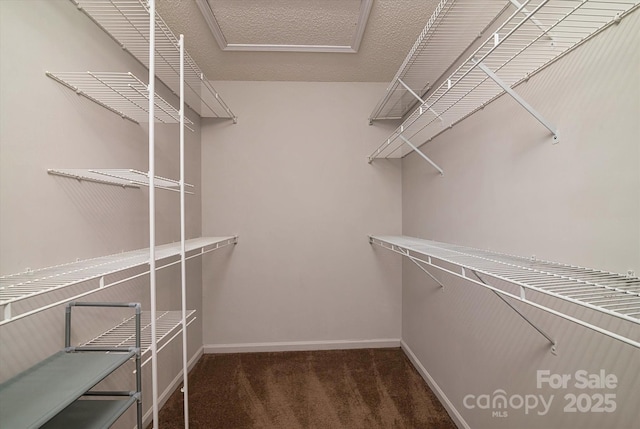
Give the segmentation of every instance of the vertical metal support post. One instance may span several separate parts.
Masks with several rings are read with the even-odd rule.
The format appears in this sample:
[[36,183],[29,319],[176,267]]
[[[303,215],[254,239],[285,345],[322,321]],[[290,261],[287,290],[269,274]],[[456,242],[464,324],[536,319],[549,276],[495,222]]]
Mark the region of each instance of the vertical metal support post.
[[559,139],[558,129],[540,114],[507,84],[500,78],[482,62],[478,62],[477,64],[480,69],[491,79],[507,93],[536,119],[553,134],[554,143],[557,143]]
[[155,15],[156,6],[155,0],[148,0],[149,8],[149,81],[148,85],[149,97],[149,174],[149,254],[151,334],[151,342],[150,347],[152,355],[151,359],[152,369],[152,408],[153,428],[158,429],[159,408],[158,399],[158,381],[156,315],[156,278],[155,243],[155,131],[154,123],[155,117]]
[[181,34],[179,39],[180,57],[180,159],[180,224],[181,246],[180,252],[181,258],[181,292],[182,330],[183,386],[184,416],[184,428],[189,429],[188,387],[188,357],[187,324],[186,315],[187,311],[186,280],[186,246],[185,242],[186,238],[185,225],[186,221],[185,210],[185,165],[184,104],[184,35]]
[[142,407],[142,396],[141,398],[142,385],[141,376],[142,378],[141,369],[141,321],[141,308],[140,304],[136,304],[135,309],[136,313],[135,317],[136,325],[136,389],[138,393],[137,401],[137,429],[143,429],[142,423],[143,424],[142,420],[143,416]]
[[71,308],[73,303],[69,303],[65,308],[65,349],[68,349],[70,346],[71,340],[70,342],[71,336]]
[[443,170],[438,166],[429,158],[407,139],[402,135],[400,133],[399,138],[400,138],[417,153],[430,164],[437,170],[438,170],[441,176],[445,175],[444,174]]

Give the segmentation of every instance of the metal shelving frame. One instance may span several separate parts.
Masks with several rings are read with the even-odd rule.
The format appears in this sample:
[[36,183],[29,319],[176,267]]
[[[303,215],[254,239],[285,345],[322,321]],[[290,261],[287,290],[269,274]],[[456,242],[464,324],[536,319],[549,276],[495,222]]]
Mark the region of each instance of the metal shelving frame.
[[[638,339],[610,331],[587,321],[539,303],[535,299],[537,293],[590,309],[594,312],[621,319],[640,328],[640,278],[575,266],[509,255],[495,252],[404,236],[369,236],[370,243],[377,245],[406,257],[437,281],[443,287],[442,280],[438,280],[426,267],[432,268],[464,279],[494,292],[551,343],[552,350],[555,354],[556,342],[508,302],[505,298],[531,306],[567,320],[637,348],[640,348]],[[485,281],[489,278],[514,285],[519,291],[519,295],[506,291]]]
[[[0,304],[3,308],[3,320],[0,321],[0,325],[14,321],[95,292],[97,288],[106,288],[149,274],[148,270],[130,277],[110,283],[105,283],[105,277],[111,274],[142,266],[149,263],[149,248],[131,251],[34,270],[0,277]],[[97,285],[88,292],[20,314],[15,314],[12,310],[12,304],[50,292],[92,280],[99,280]],[[185,253],[192,253],[186,259],[194,258],[226,246],[237,243],[237,236],[228,236],[224,237],[202,237],[185,241]],[[180,255],[181,243],[177,242],[169,244],[157,246],[155,250],[156,262]],[[180,261],[162,264],[156,269],[162,269],[181,262]]]
[[[65,348],[0,385],[0,424],[4,428],[67,428],[71,427],[94,428],[110,427],[130,406],[136,403],[137,428],[142,428],[141,377],[141,345],[140,340],[141,308],[139,303],[70,302],[65,308]],[[73,307],[132,308],[136,313],[131,318],[131,340],[124,344],[106,344],[71,346],[71,311]],[[119,391],[96,391],[91,389],[131,359],[135,359],[135,390]],[[93,400],[80,399],[89,397]]]
[[[179,68],[180,56],[179,40],[155,10],[155,5],[152,13],[150,2],[143,0],[71,0],[74,4],[125,49],[146,67],[150,68],[149,55],[149,46],[151,38],[150,15],[154,15],[155,35],[155,56],[157,63],[155,67],[155,75],[177,95],[181,81]],[[203,117],[212,117],[230,119],[237,123],[237,118],[189,54],[185,52],[185,67],[183,80],[186,84],[185,93],[185,103]]]
[[[46,72],[47,76],[94,102],[126,119],[136,123],[151,121],[156,121],[162,123],[179,123],[179,112],[170,103],[154,93],[154,114],[150,116],[148,107],[150,99],[148,90],[149,86],[130,72],[87,72]],[[189,124],[193,125],[193,121],[187,120]]]
[[[424,99],[416,94],[418,106],[403,122],[369,157],[370,164],[375,158],[394,158],[403,157],[473,113],[503,94],[508,93],[553,134],[553,142],[558,142],[559,130],[517,94],[512,89],[606,28],[617,23],[640,6],[639,2],[634,0],[519,0],[510,0],[512,12],[497,29],[446,78],[439,87],[429,92]],[[426,61],[430,51],[426,50],[413,52],[408,63]],[[419,139],[416,143],[409,145],[412,139]]]

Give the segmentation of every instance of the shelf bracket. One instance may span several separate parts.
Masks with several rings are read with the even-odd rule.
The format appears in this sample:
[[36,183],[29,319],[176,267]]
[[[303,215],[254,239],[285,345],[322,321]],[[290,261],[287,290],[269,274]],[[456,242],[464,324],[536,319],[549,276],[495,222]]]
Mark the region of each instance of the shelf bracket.
[[3,305],[4,309],[3,310],[3,320],[7,320],[11,319],[12,315],[11,307],[11,303],[7,303]]
[[437,165],[428,157],[422,152],[406,138],[401,134],[398,134],[399,138],[401,139],[417,153],[431,165],[439,172],[441,176],[444,176],[444,173],[442,169]]
[[[425,103],[425,101],[406,84],[399,78],[397,78],[397,81],[412,95],[421,103],[420,110],[420,114],[422,114]],[[444,121],[441,116],[441,115],[436,112],[431,106],[426,106],[427,110],[431,111],[443,124],[445,122]]]
[[410,255],[408,250],[404,250],[400,248],[397,248],[398,252],[405,256],[417,266],[437,283],[439,284],[441,288],[444,288],[444,286],[435,276],[431,274],[428,270],[418,263],[418,260]]
[[548,34],[549,28],[544,25],[536,18],[531,16],[532,14],[521,4],[515,0],[510,0],[511,3],[535,25],[544,32],[547,37],[553,42],[554,40],[552,36]]
[[[557,355],[557,343],[547,333],[537,326],[528,318],[508,301],[499,293],[494,290],[491,291],[531,326],[551,343],[551,352],[553,355]],[[471,271],[480,282],[486,285],[488,284],[480,277],[476,271],[472,270]]]
[[557,143],[559,140],[559,134],[557,128],[547,120],[540,114],[507,84],[501,79],[488,67],[484,63],[473,60],[482,71],[508,94],[553,134],[553,144]]

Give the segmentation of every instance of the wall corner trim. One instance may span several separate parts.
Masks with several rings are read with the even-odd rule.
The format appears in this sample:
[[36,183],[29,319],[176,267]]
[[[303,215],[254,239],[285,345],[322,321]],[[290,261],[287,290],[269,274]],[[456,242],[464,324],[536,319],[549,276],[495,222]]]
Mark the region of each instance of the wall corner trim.
[[439,386],[424,367],[403,339],[400,343],[402,349],[405,354],[419,373],[439,399],[458,428],[470,429],[470,427],[456,408]]
[[271,352],[290,351],[336,350],[345,349],[382,348],[389,348],[400,347],[401,339],[372,339],[370,340],[337,340],[315,341],[285,342],[249,343],[221,344],[204,344],[204,354],[229,353]]

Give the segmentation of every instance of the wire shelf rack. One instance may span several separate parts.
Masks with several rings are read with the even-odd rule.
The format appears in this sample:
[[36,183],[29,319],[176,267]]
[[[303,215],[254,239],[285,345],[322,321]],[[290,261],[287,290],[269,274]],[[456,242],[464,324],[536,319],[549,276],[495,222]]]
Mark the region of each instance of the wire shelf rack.
[[507,6],[509,2],[505,0],[441,0],[388,87],[383,97],[376,106],[370,116],[370,121],[386,119],[402,119],[418,102],[416,96],[423,97],[431,86],[435,85],[448,68],[457,61],[460,55],[487,30],[487,28]]
[[[89,341],[82,344],[82,347],[109,347],[118,348],[135,347],[136,326],[135,325],[135,316],[131,316],[112,328]],[[182,332],[182,311],[158,311],[156,317],[156,341],[158,352],[162,350],[169,342]],[[142,366],[149,362],[150,357],[145,359],[145,354],[149,352],[152,338],[151,331],[151,313],[148,311],[141,311],[141,353],[144,360]],[[196,318],[196,310],[188,310],[186,314],[187,325],[190,325]]]
[[[527,297],[527,290],[565,301],[630,322],[640,327],[640,278],[575,266],[516,256],[450,244],[403,236],[370,236],[370,242],[429,266],[446,271],[441,264],[436,264],[433,259],[452,264],[460,268],[460,273],[453,273],[473,282],[489,288],[499,293],[529,304],[639,348],[639,342],[608,331],[536,303]],[[469,273],[478,273],[510,283],[520,288],[520,295],[515,295],[479,282]]]
[[[149,20],[149,10],[144,0],[70,0],[83,12],[125,49],[131,53],[140,63],[149,69],[149,39],[150,35]],[[235,123],[237,118],[208,80],[195,61],[185,51],[185,93],[186,103],[202,117],[211,117],[233,119]],[[180,79],[179,74],[179,40],[160,16],[156,13],[155,23],[156,27],[156,58],[155,71],[159,79],[176,94],[179,92]]]
[[[405,146],[401,135],[408,139],[416,138],[418,145],[428,141],[494,100],[505,92],[483,69],[488,69],[509,87],[516,86],[612,24],[618,23],[626,15],[636,10],[640,5],[636,0],[523,0],[519,3],[513,0],[508,13],[512,12],[501,25],[436,88],[428,93],[426,98],[403,122],[369,157],[369,161],[378,158],[395,158],[405,156],[415,149]],[[421,62],[430,54],[426,51],[418,51],[410,61]]]
[[[47,173],[51,174],[76,179],[124,187],[138,188],[141,186],[149,187],[149,178],[148,173],[132,169],[49,169]],[[154,185],[156,188],[178,192],[180,191],[180,182],[175,180],[157,176],[155,176]],[[185,183],[186,187],[194,188],[194,185]],[[192,194],[193,192],[185,191]]]
[[[46,72],[47,76],[124,118],[137,123],[149,121],[149,103],[148,88],[146,84],[131,73],[109,72]],[[162,123],[180,123],[179,111],[156,93],[155,98],[155,121]],[[185,117],[185,123],[193,125],[192,121]],[[187,126],[192,131],[194,130]]]
[[[25,314],[12,314],[11,308],[13,303],[77,284],[96,279],[112,274],[147,264],[149,260],[149,249],[140,249],[131,251],[34,270],[0,277],[0,306],[4,307],[3,316],[0,325],[15,319]],[[237,236],[226,236],[224,237],[204,237],[186,240],[185,249],[187,253],[197,251],[196,256],[233,244],[237,244]],[[155,260],[159,261],[179,255],[181,250],[180,242],[156,246]]]

